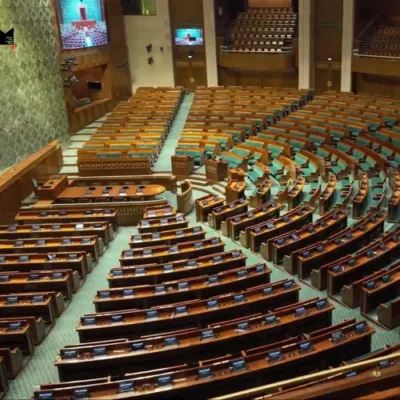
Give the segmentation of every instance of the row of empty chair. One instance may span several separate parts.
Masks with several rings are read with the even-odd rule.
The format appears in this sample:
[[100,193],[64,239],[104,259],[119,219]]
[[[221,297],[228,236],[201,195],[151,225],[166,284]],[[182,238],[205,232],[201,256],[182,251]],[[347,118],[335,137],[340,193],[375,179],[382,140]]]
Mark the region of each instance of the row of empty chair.
[[136,93],[129,101],[119,103],[109,115],[102,125],[90,139],[90,141],[85,142],[83,148],[78,150],[78,161],[79,173],[84,176],[111,175],[116,171],[120,174],[151,174],[153,166],[156,161],[171,127],[182,100],[183,90],[179,88],[161,88],[149,90],[139,88]]
[[224,42],[221,48],[221,52],[236,52],[247,53],[251,52],[270,53],[288,53],[292,52],[292,40],[297,31],[297,14],[290,10],[283,8],[266,8],[261,11],[254,11],[254,8],[249,8],[246,12],[240,13],[224,34]]

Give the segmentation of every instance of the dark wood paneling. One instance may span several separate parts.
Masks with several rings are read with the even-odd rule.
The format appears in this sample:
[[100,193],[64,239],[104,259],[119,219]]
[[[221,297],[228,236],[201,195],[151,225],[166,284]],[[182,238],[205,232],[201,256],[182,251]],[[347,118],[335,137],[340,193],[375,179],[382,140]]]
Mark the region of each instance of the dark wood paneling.
[[369,94],[378,95],[388,96],[396,98],[400,98],[400,76],[396,77],[383,76],[379,75],[356,73],[354,77],[355,89],[357,93]]
[[291,7],[292,5],[292,0],[250,0],[248,1],[249,7]]
[[[173,45],[174,53],[174,62],[175,84],[178,86],[183,86],[191,91],[195,90],[197,86],[207,85],[206,57],[205,46],[177,46]],[[202,0],[170,0],[169,4],[170,8],[172,34],[173,38],[175,34],[175,29],[184,28],[198,28],[203,29],[203,34],[205,37],[204,27],[203,4]],[[194,51],[193,59],[189,59],[188,56],[190,51]]]
[[219,68],[219,73],[220,85],[229,86],[229,85],[238,86],[255,86],[278,87],[284,87],[297,88],[298,84],[298,73],[297,69],[290,71],[264,71],[258,70],[258,71],[242,69]]
[[352,70],[354,72],[376,75],[393,76],[400,76],[400,65],[399,61],[391,59],[382,59],[378,58],[376,59],[368,57],[353,57]]
[[[316,68],[315,75],[315,93],[320,94],[329,90],[336,91],[340,91],[341,87],[341,69],[339,68],[330,70],[326,67]],[[332,84],[332,86],[328,86],[329,80]]]
[[341,61],[342,51],[342,29],[343,7],[343,0],[332,0],[328,1],[324,0],[315,0],[315,61],[325,61],[331,56],[335,62]]
[[62,167],[63,163],[61,144],[60,141],[54,141],[37,152],[26,158],[8,170],[0,176],[0,224],[10,224],[14,223],[14,218],[18,212],[23,201],[33,192],[34,188],[33,180],[42,181],[46,181],[50,176],[58,173]]

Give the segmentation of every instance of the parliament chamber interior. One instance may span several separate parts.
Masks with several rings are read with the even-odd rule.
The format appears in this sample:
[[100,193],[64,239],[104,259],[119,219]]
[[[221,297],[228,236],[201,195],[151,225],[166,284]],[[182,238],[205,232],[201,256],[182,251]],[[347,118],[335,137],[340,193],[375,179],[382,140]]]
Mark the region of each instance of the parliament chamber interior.
[[391,0],[45,0],[23,3],[5,0],[0,5],[0,257],[0,397],[8,400],[123,399],[251,400],[306,399],[400,400],[400,95],[400,5]]

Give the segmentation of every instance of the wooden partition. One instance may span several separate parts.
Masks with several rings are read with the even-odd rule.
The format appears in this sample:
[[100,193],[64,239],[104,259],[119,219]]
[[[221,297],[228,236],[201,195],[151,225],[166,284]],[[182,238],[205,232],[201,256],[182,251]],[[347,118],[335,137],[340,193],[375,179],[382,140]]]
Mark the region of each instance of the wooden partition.
[[181,188],[181,193],[177,193],[177,203],[178,211],[186,215],[190,213],[193,209],[194,208],[193,191],[191,182],[187,180],[186,180],[182,183]]
[[21,205],[22,201],[34,191],[34,187],[35,181],[46,180],[52,175],[59,173],[63,163],[62,158],[61,142],[58,140],[51,143],[32,155],[28,157],[9,169],[0,176],[0,224],[11,224]]

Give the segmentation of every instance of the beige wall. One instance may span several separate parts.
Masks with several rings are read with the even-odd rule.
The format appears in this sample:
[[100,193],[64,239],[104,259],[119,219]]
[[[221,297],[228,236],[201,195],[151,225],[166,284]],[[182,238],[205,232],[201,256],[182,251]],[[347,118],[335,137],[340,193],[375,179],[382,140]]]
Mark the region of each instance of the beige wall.
[[[125,16],[125,30],[128,49],[130,70],[132,81],[132,87],[134,91],[140,86],[174,86],[174,77],[171,44],[171,38],[170,17],[168,4],[168,0],[156,0],[156,16]],[[153,47],[152,53],[147,53],[146,46],[151,43]],[[152,56],[155,64],[149,65],[147,59]],[[164,52],[160,52],[160,47],[164,47]]]

